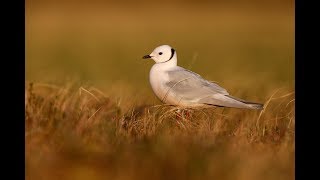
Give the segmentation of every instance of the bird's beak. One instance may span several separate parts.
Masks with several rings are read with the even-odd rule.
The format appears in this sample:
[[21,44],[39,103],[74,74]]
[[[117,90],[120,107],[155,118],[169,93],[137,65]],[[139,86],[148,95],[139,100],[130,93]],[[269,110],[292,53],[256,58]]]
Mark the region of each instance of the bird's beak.
[[148,55],[146,55],[141,58],[146,59],[152,58],[152,56]]

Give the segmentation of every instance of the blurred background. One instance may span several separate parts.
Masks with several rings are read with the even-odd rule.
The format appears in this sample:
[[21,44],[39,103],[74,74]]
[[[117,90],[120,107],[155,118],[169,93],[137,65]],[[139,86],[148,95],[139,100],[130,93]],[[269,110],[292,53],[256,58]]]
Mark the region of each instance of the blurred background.
[[217,81],[232,94],[246,96],[246,93],[250,93],[253,100],[265,101],[267,97],[258,97],[257,93],[264,92],[284,87],[290,89],[294,87],[294,0],[268,1],[251,0],[229,1],[186,1],[178,0],[172,1],[164,0],[151,2],[146,0],[130,1],[91,1],[27,0],[26,5],[26,81],[62,84],[71,79],[77,79],[77,82],[88,83],[100,89],[107,89],[116,84],[122,84],[135,91],[145,94],[148,98],[155,100],[148,81],[148,73],[154,61],[140,59],[143,55],[148,54],[156,47],[163,44],[168,44],[176,49],[178,57],[178,65],[192,70],[210,80]]

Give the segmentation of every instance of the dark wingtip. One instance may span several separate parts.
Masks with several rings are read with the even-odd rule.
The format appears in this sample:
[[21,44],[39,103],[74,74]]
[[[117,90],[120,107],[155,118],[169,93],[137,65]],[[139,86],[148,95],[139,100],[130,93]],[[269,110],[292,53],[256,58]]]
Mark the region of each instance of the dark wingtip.
[[247,103],[251,108],[259,110],[263,110],[264,108],[264,104],[256,103],[251,103],[249,104]]

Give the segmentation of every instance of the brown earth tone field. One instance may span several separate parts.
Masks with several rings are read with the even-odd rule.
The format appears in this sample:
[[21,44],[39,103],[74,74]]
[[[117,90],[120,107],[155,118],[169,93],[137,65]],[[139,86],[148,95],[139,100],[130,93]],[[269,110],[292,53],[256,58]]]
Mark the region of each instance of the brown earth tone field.
[[[26,93],[25,130],[26,179],[87,179],[91,180],[106,179],[124,180],[131,179],[235,179],[243,180],[252,179],[294,179],[295,127],[294,52],[294,5],[292,1],[272,2],[262,4],[245,1],[248,3],[190,3],[184,4],[180,1],[167,5],[163,3],[148,4],[143,1],[127,4],[103,3],[96,1],[90,4],[41,3],[37,1],[28,1],[26,8]],[[196,72],[209,80],[216,81],[232,95],[243,99],[266,104],[263,111],[215,107],[206,109],[186,109],[162,104],[154,95],[148,82],[148,74],[153,62],[140,59],[143,55],[149,54],[157,45],[168,44],[177,49],[178,65]]]

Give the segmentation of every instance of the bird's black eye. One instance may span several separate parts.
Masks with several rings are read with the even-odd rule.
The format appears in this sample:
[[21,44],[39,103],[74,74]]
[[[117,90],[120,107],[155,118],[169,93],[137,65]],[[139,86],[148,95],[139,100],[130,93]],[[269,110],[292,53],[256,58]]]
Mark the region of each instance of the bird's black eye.
[[159,55],[162,55],[164,53],[160,52],[159,51]]

